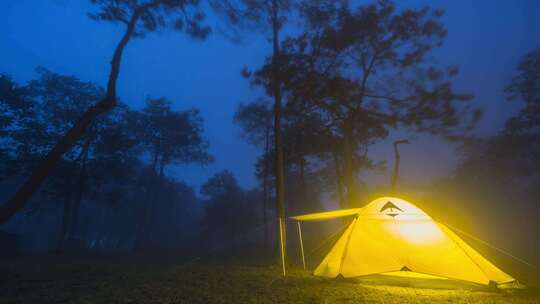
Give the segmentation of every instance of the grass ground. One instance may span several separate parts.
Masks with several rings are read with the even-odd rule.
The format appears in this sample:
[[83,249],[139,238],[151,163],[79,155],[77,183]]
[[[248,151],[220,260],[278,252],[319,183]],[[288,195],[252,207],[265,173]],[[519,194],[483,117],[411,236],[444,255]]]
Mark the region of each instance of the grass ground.
[[432,285],[409,279],[382,279],[377,277],[351,280],[334,280],[315,277],[299,269],[293,269],[285,280],[281,277],[279,268],[235,263],[221,264],[197,260],[179,261],[174,259],[158,258],[152,260],[130,257],[72,258],[38,257],[0,261],[0,303],[142,303],[391,303],[540,303],[540,290],[531,288],[490,291],[470,285]]

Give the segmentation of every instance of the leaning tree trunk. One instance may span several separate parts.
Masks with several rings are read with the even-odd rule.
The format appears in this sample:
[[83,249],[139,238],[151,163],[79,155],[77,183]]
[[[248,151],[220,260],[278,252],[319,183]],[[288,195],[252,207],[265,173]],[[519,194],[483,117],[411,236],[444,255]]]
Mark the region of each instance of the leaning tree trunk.
[[272,3],[272,18],[271,16],[273,39],[273,49],[272,64],[274,103],[274,129],[276,156],[275,172],[276,182],[276,206],[278,218],[279,234],[283,275],[286,275],[286,232],[285,221],[284,194],[284,172],[283,163],[284,161],[281,122],[282,109],[281,90],[281,84],[279,68],[279,60],[280,56],[279,43],[279,30],[278,5],[277,0],[273,0]]
[[115,50],[111,63],[111,69],[108,82],[106,95],[103,99],[83,113],[79,119],[67,133],[60,140],[44,158],[41,162],[15,194],[10,197],[4,204],[0,205],[0,224],[6,222],[19,211],[24,208],[30,198],[39,188],[61,158],[63,154],[70,150],[75,143],[79,140],[96,117],[114,108],[116,104],[116,83],[119,75],[121,58],[125,47],[129,41],[135,30],[136,24],[139,19],[142,11],[137,9],[128,23],[126,31],[120,41]]

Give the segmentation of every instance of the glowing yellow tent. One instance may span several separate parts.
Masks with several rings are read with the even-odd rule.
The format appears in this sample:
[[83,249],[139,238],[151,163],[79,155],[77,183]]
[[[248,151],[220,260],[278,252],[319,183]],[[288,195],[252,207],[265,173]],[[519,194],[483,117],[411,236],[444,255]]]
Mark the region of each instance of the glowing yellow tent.
[[300,221],[317,221],[346,216],[354,216],[353,221],[314,272],[315,275],[327,277],[353,277],[374,274],[393,273],[404,271],[484,284],[500,284],[514,281],[514,279],[493,265],[448,228],[442,224],[435,221],[424,212],[412,204],[402,199],[391,197],[382,197],[371,202],[363,208],[342,210],[303,215],[291,218]]

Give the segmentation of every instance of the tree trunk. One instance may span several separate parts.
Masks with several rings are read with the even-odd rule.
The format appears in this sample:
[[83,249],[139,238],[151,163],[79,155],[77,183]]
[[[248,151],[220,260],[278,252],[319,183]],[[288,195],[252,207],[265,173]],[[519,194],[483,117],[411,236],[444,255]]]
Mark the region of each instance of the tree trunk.
[[137,231],[137,238],[135,246],[135,250],[138,251],[144,249],[146,240],[148,224],[149,220],[149,213],[151,201],[153,194],[156,180],[158,176],[156,172],[158,164],[159,157],[159,152],[156,152],[153,159],[152,166],[152,170],[149,183],[148,183],[143,202],[143,208],[141,212],[139,223]]
[[356,185],[353,166],[354,146],[354,141],[352,133],[352,129],[349,122],[345,122],[344,127],[343,152],[344,162],[344,166],[343,170],[344,174],[344,179],[346,191],[345,207],[348,208],[353,204],[357,197]]
[[279,32],[280,28],[278,14],[278,5],[277,0],[272,0],[272,16],[271,16],[273,40],[273,54],[272,58],[273,66],[273,81],[274,103],[274,129],[276,156],[275,172],[276,182],[276,206],[278,217],[279,232],[282,258],[283,275],[286,275],[286,237],[284,195],[284,177],[283,158],[284,160],[281,126],[281,101],[281,82],[279,68],[280,51],[279,46]]
[[152,191],[150,194],[150,203],[147,210],[146,230],[146,240],[152,240],[148,236],[148,232],[155,228],[156,223],[156,219],[159,214],[160,208],[167,207],[167,205],[160,205],[160,198],[158,194],[163,190],[166,184],[165,179],[164,171],[166,167],[167,162],[164,156],[162,156],[159,165],[159,176],[156,172],[156,179],[154,183]]
[[58,238],[56,249],[56,254],[60,254],[63,252],[65,240],[67,239],[71,211],[72,201],[72,185],[71,180],[68,176],[66,179],[66,186],[65,184],[66,189],[63,208],[62,221],[60,232]]
[[267,212],[269,196],[268,185],[269,169],[270,165],[268,156],[270,152],[270,126],[267,125],[266,129],[265,140],[264,164],[263,181],[263,214],[264,236],[264,249],[267,254],[269,247],[268,243],[269,239],[269,233],[267,216]]
[[345,202],[343,191],[343,185],[342,178],[340,170],[340,164],[338,156],[336,152],[331,153],[333,156],[335,172],[336,180],[336,188],[340,207],[344,209],[345,207],[346,209]]
[[159,175],[162,180],[164,177],[164,171],[166,164],[165,157],[162,156],[160,163],[160,166]]
[[0,224],[5,223],[19,211],[24,208],[30,198],[39,188],[45,179],[51,172],[64,153],[70,150],[75,143],[81,138],[87,128],[97,116],[110,110],[116,105],[116,83],[119,73],[122,54],[134,31],[138,20],[143,11],[138,9],[134,13],[131,17],[125,33],[116,48],[111,63],[111,69],[108,82],[106,97],[93,106],[89,108],[56,145],[49,152],[40,163],[33,171],[25,182],[14,195],[9,198],[4,204],[0,205]]
[[90,145],[90,139],[85,144],[80,166],[79,177],[77,183],[77,190],[73,204],[73,207],[71,217],[71,224],[70,233],[73,234],[78,232],[78,227],[79,211],[81,202],[83,197],[86,179],[86,169],[88,156]]
[[394,143],[395,158],[394,167],[393,173],[391,181],[391,191],[394,193],[396,190],[396,186],[399,173],[400,157],[399,151],[398,147],[396,143]]
[[394,194],[396,191],[397,183],[398,177],[399,179],[400,159],[400,155],[398,145],[403,144],[407,144],[410,142],[409,141],[405,139],[406,140],[399,140],[394,142],[393,144],[395,155],[394,169],[393,172],[391,182],[391,190]]
[[306,210],[304,209],[308,206],[307,189],[305,178],[305,160],[304,155],[301,155],[299,162],[299,166],[300,172],[299,176],[300,180],[300,184],[302,200],[303,208],[300,210]]

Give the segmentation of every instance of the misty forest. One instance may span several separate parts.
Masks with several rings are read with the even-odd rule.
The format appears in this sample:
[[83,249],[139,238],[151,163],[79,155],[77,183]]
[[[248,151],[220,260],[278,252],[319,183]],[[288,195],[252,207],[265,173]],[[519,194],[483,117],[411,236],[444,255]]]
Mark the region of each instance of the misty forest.
[[0,4],[0,194],[0,303],[540,303],[540,32],[540,3],[532,0],[507,1],[205,0],[3,0]]

